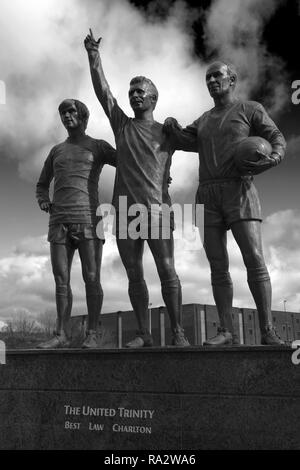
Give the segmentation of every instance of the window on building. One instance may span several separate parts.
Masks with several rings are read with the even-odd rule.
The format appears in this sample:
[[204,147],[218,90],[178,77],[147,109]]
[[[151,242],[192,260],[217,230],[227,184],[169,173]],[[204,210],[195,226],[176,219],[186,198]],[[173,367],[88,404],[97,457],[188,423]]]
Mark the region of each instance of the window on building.
[[283,327],[282,327],[284,331],[286,330],[286,326],[284,324]]
[[252,318],[251,314],[249,314],[248,319],[251,320],[252,320]]
[[298,319],[296,319],[296,323],[298,323],[299,325],[300,321],[299,319]]
[[249,329],[249,334],[252,335],[253,335],[253,330],[251,329]]
[[213,326],[216,327],[216,322],[213,322]]
[[276,317],[273,317],[273,321],[275,324],[276,320]]

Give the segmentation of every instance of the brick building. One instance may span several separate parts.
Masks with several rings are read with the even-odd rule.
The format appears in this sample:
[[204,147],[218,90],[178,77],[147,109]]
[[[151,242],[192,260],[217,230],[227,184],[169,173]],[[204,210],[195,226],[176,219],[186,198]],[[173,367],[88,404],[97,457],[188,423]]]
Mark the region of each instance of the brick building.
[[[218,314],[215,306],[211,305],[197,304],[183,304],[182,323],[187,337],[192,345],[202,345],[205,339],[210,338],[216,334],[219,326]],[[134,336],[136,329],[136,320],[133,311],[121,311],[104,314],[101,314],[101,330],[102,332],[101,343],[103,347],[112,348],[122,348]],[[233,307],[232,312],[234,329],[242,345],[260,345],[260,334],[258,316],[256,309]],[[165,306],[161,307],[149,308],[148,313],[148,321],[149,329],[152,333],[155,346],[167,346],[171,344],[171,336],[168,313]],[[277,311],[272,312],[274,326],[283,340],[290,341],[300,339],[300,313]],[[72,317],[72,329],[85,331],[86,327],[87,315],[78,316]]]

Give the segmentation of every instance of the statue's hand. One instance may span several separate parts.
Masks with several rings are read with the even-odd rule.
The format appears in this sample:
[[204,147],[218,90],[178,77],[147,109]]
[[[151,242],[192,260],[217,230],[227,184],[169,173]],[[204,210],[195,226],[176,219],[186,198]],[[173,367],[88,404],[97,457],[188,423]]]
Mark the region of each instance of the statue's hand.
[[241,167],[243,173],[247,173],[255,175],[259,174],[275,166],[276,166],[276,162],[274,158],[268,155],[258,151],[256,151],[259,157],[258,161],[255,162],[246,160],[244,161],[242,166]]
[[163,132],[167,134],[172,134],[173,131],[177,130],[181,131],[182,129],[182,127],[181,127],[176,119],[172,117],[168,117],[164,122],[163,128]]
[[40,205],[41,210],[42,210],[48,213],[48,212],[51,213],[51,209],[52,203],[48,202],[42,202]]
[[89,29],[90,32],[86,37],[84,41],[84,43],[85,47],[88,52],[98,52],[100,43],[102,38],[100,37],[97,41],[94,37],[93,33],[91,29]]

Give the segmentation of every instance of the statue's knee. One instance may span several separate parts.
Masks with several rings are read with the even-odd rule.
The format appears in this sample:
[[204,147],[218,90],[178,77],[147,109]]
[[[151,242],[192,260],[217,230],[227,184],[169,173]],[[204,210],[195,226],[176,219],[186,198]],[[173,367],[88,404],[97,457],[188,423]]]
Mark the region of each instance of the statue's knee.
[[245,265],[247,269],[255,268],[259,268],[263,266],[265,266],[265,262],[264,257],[262,252],[259,248],[253,247],[252,248],[252,249],[243,253],[243,257]]
[[219,285],[228,286],[232,286],[232,282],[230,274],[228,270],[212,270],[211,273],[211,281],[212,285],[221,286]]
[[161,279],[172,279],[177,277],[177,275],[175,269],[173,260],[170,258],[163,258],[157,262],[157,267],[159,275]]
[[247,268],[247,278],[248,282],[259,282],[270,281],[270,278],[269,273],[265,264],[263,264],[255,267],[251,267]]
[[64,273],[66,274],[54,274],[54,278],[56,286],[56,287],[60,286],[64,286],[69,285],[69,277],[68,273]]
[[85,284],[93,284],[101,282],[98,274],[96,271],[88,271],[83,274],[83,277]]
[[139,282],[143,280],[143,270],[141,267],[137,266],[126,267],[128,268],[126,270],[128,278],[130,282]]
[[56,295],[58,296],[69,297],[70,289],[68,284],[58,283],[60,284],[56,284]]

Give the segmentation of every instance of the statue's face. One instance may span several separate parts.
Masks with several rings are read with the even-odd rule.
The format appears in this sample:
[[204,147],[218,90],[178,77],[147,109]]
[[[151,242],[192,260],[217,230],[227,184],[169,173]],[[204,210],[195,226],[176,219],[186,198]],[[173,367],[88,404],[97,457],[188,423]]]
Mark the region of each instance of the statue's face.
[[216,62],[211,64],[207,70],[206,75],[206,82],[210,95],[214,98],[221,97],[230,92],[231,88],[232,79],[229,74],[227,65],[220,62]]
[[68,102],[61,110],[60,113],[61,120],[64,126],[67,130],[75,129],[82,125],[82,121],[80,120],[78,112],[75,103]]
[[153,91],[150,85],[146,82],[140,82],[130,86],[129,93],[129,98],[130,104],[134,112],[139,111],[145,111],[149,109],[154,109],[155,99],[153,95]]

